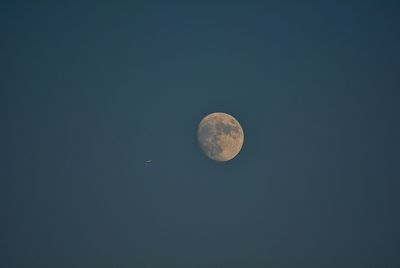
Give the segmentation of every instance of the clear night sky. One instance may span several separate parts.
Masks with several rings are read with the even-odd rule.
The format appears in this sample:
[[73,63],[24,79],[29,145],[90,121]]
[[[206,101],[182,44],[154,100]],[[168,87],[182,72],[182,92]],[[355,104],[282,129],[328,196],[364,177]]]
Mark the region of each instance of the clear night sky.
[[[272,267],[400,267],[400,123],[400,5],[393,1],[336,1],[342,3],[310,5],[298,3],[264,4],[248,1],[220,4],[136,1],[129,5],[72,5],[41,1],[36,4],[8,3],[0,3],[0,119],[1,124],[0,215],[0,267],[18,267],[227,267],[231,268]],[[197,143],[196,132],[198,123],[205,115],[218,111],[229,113],[239,120],[245,132],[245,144],[240,154],[229,163],[214,162],[203,155]]]

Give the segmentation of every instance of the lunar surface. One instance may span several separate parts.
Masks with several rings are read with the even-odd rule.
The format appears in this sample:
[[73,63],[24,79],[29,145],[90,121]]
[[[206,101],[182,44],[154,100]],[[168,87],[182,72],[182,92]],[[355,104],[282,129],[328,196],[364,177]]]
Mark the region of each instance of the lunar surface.
[[242,128],[238,121],[235,118],[228,114],[219,112],[210,114],[203,118],[198,127],[198,140],[201,148],[205,155],[214,160],[219,161],[227,161],[233,159],[240,151],[243,145],[244,139],[244,133]]

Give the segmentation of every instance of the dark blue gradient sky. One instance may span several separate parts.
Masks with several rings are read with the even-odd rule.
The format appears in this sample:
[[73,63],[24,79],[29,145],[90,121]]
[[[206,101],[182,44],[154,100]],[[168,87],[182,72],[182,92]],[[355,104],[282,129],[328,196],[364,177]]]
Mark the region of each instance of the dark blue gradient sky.
[[[339,1],[335,4],[265,3],[249,2],[191,3],[176,1],[102,4],[0,3],[0,117],[1,121],[0,218],[0,267],[231,267],[400,267],[400,184],[399,127],[400,103],[400,5],[395,1]],[[212,162],[202,154],[196,140],[197,125],[206,114],[218,111],[230,113],[240,121],[245,131],[245,142],[242,152],[232,161],[225,163]]]

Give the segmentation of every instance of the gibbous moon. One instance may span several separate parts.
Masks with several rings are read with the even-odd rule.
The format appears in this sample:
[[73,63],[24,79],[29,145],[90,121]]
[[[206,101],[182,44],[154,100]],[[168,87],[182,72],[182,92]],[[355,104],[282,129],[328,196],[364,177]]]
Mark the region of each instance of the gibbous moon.
[[198,131],[197,133],[200,146],[205,155],[214,160],[219,161],[227,161],[233,159],[240,151],[243,145],[244,139],[244,132],[239,122],[235,118],[230,115],[225,113],[217,112],[208,115],[202,119],[198,127]]

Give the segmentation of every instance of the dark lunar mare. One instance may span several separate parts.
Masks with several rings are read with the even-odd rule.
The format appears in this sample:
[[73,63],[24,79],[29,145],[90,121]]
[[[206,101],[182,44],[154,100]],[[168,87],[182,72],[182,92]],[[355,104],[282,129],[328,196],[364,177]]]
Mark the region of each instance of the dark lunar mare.
[[227,124],[223,122],[219,122],[216,124],[217,134],[218,136],[223,133],[227,135],[233,136],[235,138],[238,136],[240,131],[238,126],[236,125]]

